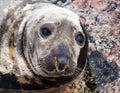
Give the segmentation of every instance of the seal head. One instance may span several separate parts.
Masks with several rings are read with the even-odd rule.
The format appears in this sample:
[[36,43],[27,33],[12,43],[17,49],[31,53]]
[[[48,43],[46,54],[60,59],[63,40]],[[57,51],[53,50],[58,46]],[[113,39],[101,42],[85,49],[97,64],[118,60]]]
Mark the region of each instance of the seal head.
[[[26,26],[24,30],[23,41],[23,47],[24,45],[23,51],[26,59],[29,64],[29,65],[32,70],[36,75],[48,78],[57,79],[55,78],[67,77],[76,78],[76,76],[82,72],[83,68],[84,68],[87,49],[87,39],[86,35],[81,26],[79,21],[79,17],[77,15],[70,11],[69,10],[54,6],[46,6],[48,7],[44,7],[44,9],[36,9],[29,18],[27,22],[26,21]],[[83,57],[79,59],[79,56],[81,56]]]

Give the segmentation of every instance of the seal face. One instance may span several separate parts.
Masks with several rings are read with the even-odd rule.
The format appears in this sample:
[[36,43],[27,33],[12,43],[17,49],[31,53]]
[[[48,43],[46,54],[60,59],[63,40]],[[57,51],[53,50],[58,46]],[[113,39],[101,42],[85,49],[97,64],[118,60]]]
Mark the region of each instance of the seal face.
[[[87,38],[86,34],[81,25],[79,21],[79,17],[74,13],[69,10],[58,7],[51,4],[37,3],[29,5],[21,6],[20,6],[15,9],[13,9],[9,12],[7,17],[4,22],[6,22],[4,26],[7,30],[3,31],[5,30],[1,27],[4,25],[1,25],[0,32],[1,33],[0,42],[1,53],[0,58],[0,72],[6,74],[11,73],[18,77],[21,76],[25,76],[34,78],[37,77],[43,83],[50,87],[55,86],[60,86],[61,84],[65,84],[73,80],[78,76],[79,76],[83,69],[85,65],[88,45]],[[5,61],[5,65],[2,65],[3,61]],[[5,69],[5,66],[6,66],[10,69]],[[5,60],[9,60],[11,62],[9,62]],[[8,56],[5,58],[6,54]],[[11,64],[7,66],[8,63]],[[40,82],[38,85],[41,84]]]

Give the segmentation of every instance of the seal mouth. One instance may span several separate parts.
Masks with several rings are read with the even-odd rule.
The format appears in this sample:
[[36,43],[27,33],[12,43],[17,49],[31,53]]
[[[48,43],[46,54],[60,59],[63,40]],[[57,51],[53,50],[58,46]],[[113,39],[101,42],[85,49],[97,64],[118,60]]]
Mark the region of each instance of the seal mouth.
[[47,68],[42,68],[42,72],[44,73],[49,77],[56,77],[54,78],[64,76],[69,76],[74,75],[72,74],[76,71],[75,70],[74,68],[72,72],[70,71],[69,70],[69,69],[64,70],[66,71],[59,71],[55,69],[53,71],[49,71],[45,69]]

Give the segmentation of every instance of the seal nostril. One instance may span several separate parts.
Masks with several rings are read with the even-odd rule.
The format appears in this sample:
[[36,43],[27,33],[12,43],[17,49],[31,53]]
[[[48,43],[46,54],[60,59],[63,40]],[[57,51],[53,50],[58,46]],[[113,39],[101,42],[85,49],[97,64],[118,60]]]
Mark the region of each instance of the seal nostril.
[[58,71],[64,71],[66,67],[66,66],[68,63],[67,64],[68,61],[66,57],[57,57],[58,65],[57,67]]
[[60,71],[64,71],[65,64],[61,63],[58,65],[58,70]]

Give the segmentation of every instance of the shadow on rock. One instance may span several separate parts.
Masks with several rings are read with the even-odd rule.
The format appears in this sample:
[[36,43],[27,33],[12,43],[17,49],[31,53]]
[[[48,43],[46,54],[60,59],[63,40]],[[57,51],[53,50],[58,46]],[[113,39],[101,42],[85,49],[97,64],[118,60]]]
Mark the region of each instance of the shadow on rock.
[[85,75],[85,80],[86,84],[91,91],[95,90],[95,89],[99,90],[100,87],[103,87],[107,84],[112,82],[118,78],[119,76],[119,70],[120,70],[115,62],[110,63],[108,62],[107,61],[99,51],[94,51],[91,53],[92,54],[88,56],[88,64],[85,71],[86,71],[84,77]]

